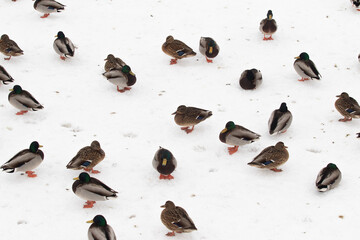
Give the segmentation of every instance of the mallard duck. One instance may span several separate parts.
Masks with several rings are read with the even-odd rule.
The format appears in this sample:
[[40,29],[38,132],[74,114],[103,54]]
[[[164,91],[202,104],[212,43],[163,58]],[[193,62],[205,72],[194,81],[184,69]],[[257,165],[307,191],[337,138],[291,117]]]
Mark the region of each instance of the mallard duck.
[[136,75],[132,72],[130,67],[127,64],[120,69],[113,69],[102,74],[107,78],[109,82],[117,86],[117,91],[121,92],[122,93],[126,91],[131,90],[131,86],[135,84],[136,82]]
[[287,130],[290,126],[292,122],[292,115],[290,111],[288,109],[286,103],[282,103],[279,109],[274,110],[272,113],[268,122],[269,131],[270,135],[274,134],[275,133],[283,133],[287,131]]
[[316,186],[320,192],[324,192],[331,189],[335,188],[339,183],[341,180],[342,175],[340,171],[336,165],[332,163],[329,163],[325,168],[321,169],[321,170],[317,176],[316,181]]
[[240,86],[244,89],[247,90],[251,90],[257,88],[262,82],[262,75],[260,71],[260,70],[255,69],[251,69],[249,70],[245,70],[241,75],[239,81]]
[[104,68],[106,72],[108,72],[112,70],[121,70],[126,64],[120,58],[116,58],[113,54],[109,54],[106,59],[103,60],[106,61]]
[[357,138],[360,138],[360,132],[358,133],[357,134]]
[[9,57],[7,58],[3,58],[6,60],[10,60],[12,56],[18,56],[23,55],[23,50],[20,49],[20,48],[15,41],[11,40],[8,35],[4,34],[3,34],[0,39],[0,52]]
[[44,154],[39,148],[43,147],[36,141],[35,141],[30,144],[30,145],[29,149],[25,149],[21,151],[0,167],[4,171],[11,173],[18,171],[24,172],[26,173],[28,177],[32,177],[32,178],[37,176],[32,170],[39,166],[42,162],[44,158]]
[[72,42],[69,38],[65,37],[65,34],[61,31],[60,30],[56,36],[55,35],[56,39],[54,40],[53,47],[56,52],[56,53],[60,55],[60,59],[64,60],[68,57],[74,57],[75,47]]
[[220,50],[218,45],[212,38],[208,37],[201,37],[200,39],[200,43],[199,50],[201,54],[205,56],[208,63],[212,63],[213,61],[210,59],[208,58],[214,58],[218,55],[219,51]]
[[152,163],[153,167],[160,173],[160,179],[168,179],[170,180],[174,178],[171,174],[175,169],[177,165],[177,163],[176,159],[170,151],[161,147],[159,147],[159,148],[155,154]]
[[8,101],[9,99],[10,104],[21,111],[16,113],[16,115],[22,115],[28,112],[29,111],[36,111],[44,108],[43,107],[28,91],[22,89],[19,85],[15,85],[10,91],[11,91],[8,96]]
[[77,180],[73,183],[72,188],[73,192],[79,197],[87,201],[83,208],[92,208],[94,203],[96,203],[96,201],[103,201],[108,200],[111,198],[117,198],[116,191],[112,189],[97,179],[92,177],[87,173],[85,172],[81,172],[83,173],[80,173],[79,177],[73,179],[73,180]]
[[180,207],[175,205],[172,201],[167,201],[165,204],[160,207],[165,208],[161,213],[161,220],[164,225],[170,230],[173,232],[169,232],[165,235],[170,236],[175,236],[175,232],[180,233],[193,231],[197,229],[192,220],[184,209]]
[[162,45],[162,49],[164,53],[174,58],[175,59],[171,59],[170,64],[171,65],[176,64],[178,59],[186,58],[188,57],[195,56],[196,54],[193,50],[184,43],[179,40],[175,40],[172,36],[168,36],[166,39],[166,42]]
[[[185,131],[186,131],[187,134],[193,131],[194,130],[194,126],[203,121],[213,115],[211,111],[198,108],[194,107],[187,107],[184,105],[180,105],[177,109],[172,115],[175,115],[174,118],[176,124],[183,127],[180,128]],[[192,126],[191,130],[189,127]]]
[[2,81],[4,85],[7,85],[9,83],[14,81],[14,80],[8,73],[3,66],[0,65],[0,81]]
[[78,170],[83,169],[86,171],[91,171],[91,173],[100,173],[100,171],[94,170],[93,169],[95,166],[103,160],[105,156],[105,152],[102,150],[99,142],[95,140],[95,141],[92,142],[90,146],[87,146],[79,150],[75,157],[66,165],[67,169],[71,169]]
[[219,138],[221,142],[231,145],[234,145],[234,147],[228,147],[228,151],[230,155],[231,155],[238,151],[239,146],[251,143],[259,139],[260,135],[249,130],[241,126],[237,125],[232,121],[229,121],[219,135]]
[[350,0],[350,1],[354,7],[355,7],[357,11],[360,11],[360,0]]
[[309,80],[309,78],[313,79],[314,78],[320,80],[320,78],[321,76],[312,60],[309,59],[309,55],[305,52],[303,52],[297,57],[295,57],[294,67],[297,73],[303,78],[299,79],[299,81],[302,81]]
[[61,12],[61,10],[64,10],[65,5],[53,0],[36,0],[33,6],[35,10],[45,14],[40,18],[45,18],[49,16],[51,14],[49,13],[57,12]]
[[283,171],[281,169],[277,169],[277,167],[283,164],[288,160],[289,156],[289,154],[283,142],[279,142],[274,146],[270,146],[266,148],[258,155],[253,159],[253,161],[248,163],[248,165],[253,166],[260,168],[264,168],[269,169],[275,172],[279,172]]
[[[264,34],[264,36],[263,40],[273,40],[272,35],[276,32],[277,28],[277,24],[275,20],[273,18],[273,14],[271,10],[268,10],[267,17],[268,18],[263,19],[260,23],[260,28],[259,26],[260,31]],[[270,35],[270,37],[266,38],[266,35]]]
[[107,223],[106,219],[101,215],[97,215],[91,220],[87,221],[87,223],[92,223],[88,231],[88,239],[91,240],[116,240],[116,237],[113,228],[109,225]]
[[354,118],[360,118],[360,107],[357,101],[353,98],[348,95],[348,93],[344,92],[340,94],[342,95],[337,95],[338,99],[335,102],[335,107],[342,116],[343,114],[344,118],[340,119],[338,120],[342,122],[351,121],[353,117]]

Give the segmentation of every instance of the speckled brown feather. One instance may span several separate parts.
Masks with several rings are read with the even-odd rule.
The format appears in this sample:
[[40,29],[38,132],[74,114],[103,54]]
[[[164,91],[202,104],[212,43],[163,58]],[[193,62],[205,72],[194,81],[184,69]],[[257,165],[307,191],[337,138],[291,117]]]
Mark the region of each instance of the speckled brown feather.
[[283,164],[288,160],[289,156],[289,154],[286,148],[282,142],[278,142],[275,146],[270,146],[266,148],[259,154],[254,158],[252,162],[248,163],[248,165],[255,166],[260,168],[273,169]]
[[[346,118],[360,118],[360,107],[358,103],[355,99],[351,97],[345,92],[341,93],[343,94],[336,96],[339,97],[335,102],[335,107],[341,115],[342,115]],[[354,112],[349,112],[349,111],[353,111]]]
[[180,126],[184,126],[186,127],[193,126],[203,121],[213,115],[211,111],[198,108],[194,107],[187,107],[183,105],[181,105],[176,109],[178,110],[172,114],[175,114],[174,121]]
[[[75,157],[68,163],[66,167],[69,169],[73,169],[77,170],[85,168],[90,169],[94,168],[97,164],[103,160],[105,156],[105,152],[101,149],[100,144],[98,141],[93,141],[90,146],[85,147],[79,150],[79,151]],[[87,161],[89,161],[90,159],[91,163],[87,166],[83,166],[82,164]]]
[[189,232],[197,229],[194,224],[192,220],[184,209],[178,206],[175,206],[174,202],[168,201],[167,201],[165,205],[162,207],[165,207],[161,214],[161,220],[165,226],[169,229],[173,231],[180,232]]
[[8,35],[4,34],[1,36],[0,43],[0,52],[7,56],[16,56],[23,55],[23,50],[20,49],[16,42],[10,39],[9,39]]
[[[168,36],[166,39],[166,42],[162,45],[162,49],[164,53],[174,58],[179,59],[185,58],[188,57],[194,56],[197,54],[191,48],[181,41],[179,40],[175,40],[172,36]],[[179,52],[183,52],[183,54],[179,56]]]

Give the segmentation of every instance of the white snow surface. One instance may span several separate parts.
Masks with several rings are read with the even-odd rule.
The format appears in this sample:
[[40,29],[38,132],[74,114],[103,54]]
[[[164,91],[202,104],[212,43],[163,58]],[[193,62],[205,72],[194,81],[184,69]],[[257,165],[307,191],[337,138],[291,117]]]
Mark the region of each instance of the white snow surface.
[[[360,200],[359,141],[355,134],[360,131],[360,119],[344,123],[337,120],[342,117],[334,108],[335,96],[345,91],[360,101],[359,84],[360,65],[357,58],[360,51],[359,14],[347,0],[325,2],[312,0],[292,1],[215,0],[179,1],[164,0],[80,1],[60,0],[66,7],[64,12],[51,14],[47,19],[40,19],[41,13],[33,9],[33,0],[2,0],[0,4],[1,34],[7,33],[24,51],[24,55],[5,61],[1,55],[0,64],[16,79],[13,84],[0,86],[0,148],[2,164],[35,140],[44,146],[45,161],[35,170],[38,177],[33,179],[19,173],[0,173],[0,232],[2,240],[86,239],[89,226],[86,222],[98,214],[104,215],[119,239],[170,239],[164,234],[169,231],[160,221],[161,207],[168,199],[187,210],[199,231],[177,235],[171,239],[211,240],[226,239],[268,240],[327,239],[353,239],[360,235]],[[96,168],[101,174],[92,175],[119,192],[117,199],[96,203],[92,209],[83,209],[84,202],[71,191],[73,180],[81,171],[67,170],[65,166],[80,149],[97,139],[107,155]],[[120,93],[102,76],[105,57],[111,53],[124,60],[138,77],[131,91]],[[262,149],[283,140],[291,156],[280,173],[251,167],[247,165]],[[238,152],[230,156],[227,151],[228,146],[219,141],[218,134],[230,120],[262,135],[259,141],[239,148]],[[176,125],[171,114],[181,104],[212,110],[213,116],[196,126],[192,133],[187,134]],[[45,109],[20,116],[14,114],[18,111],[6,100],[10,90],[16,84],[29,91],[44,105]],[[174,180],[159,180],[159,175],[151,164],[153,156],[159,146],[169,149],[177,159],[179,165],[173,174]],[[195,57],[179,60],[177,65],[169,65],[170,57],[161,52],[161,46],[169,34],[185,42],[198,53]],[[292,125],[285,134],[269,136],[267,126],[268,118],[273,110],[279,108],[281,102],[286,102],[294,117]],[[344,175],[339,187],[320,194],[315,187],[316,175],[330,162],[335,163]],[[315,63],[323,79],[301,82],[293,67],[294,57],[305,51]],[[63,31],[77,47],[74,58],[62,61],[51,46],[58,31]],[[241,89],[238,82],[242,71],[253,68],[261,69],[264,83],[256,90],[248,91]],[[220,46],[220,53],[210,65],[198,51],[200,36],[213,37]],[[263,41],[258,25],[270,8],[279,26],[273,41]]]

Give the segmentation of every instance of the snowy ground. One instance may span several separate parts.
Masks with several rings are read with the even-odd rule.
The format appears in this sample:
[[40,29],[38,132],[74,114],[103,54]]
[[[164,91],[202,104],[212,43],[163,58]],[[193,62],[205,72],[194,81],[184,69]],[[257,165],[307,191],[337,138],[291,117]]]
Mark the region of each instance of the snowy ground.
[[[64,12],[50,15],[48,19],[40,19],[41,13],[34,10],[30,0],[4,1],[0,2],[1,34],[6,33],[23,49],[25,55],[6,61],[0,58],[0,63],[15,79],[14,84],[0,87],[0,141],[1,165],[35,140],[44,145],[45,161],[35,170],[39,177],[31,179],[19,174],[0,173],[1,240],[34,239],[87,239],[88,221],[98,214],[103,214],[120,239],[168,239],[165,234],[167,230],[160,221],[161,205],[170,200],[185,208],[194,221],[199,231],[188,234],[177,234],[175,239],[272,239],[276,240],[301,239],[352,239],[359,234],[360,173],[357,169],[360,142],[354,134],[360,131],[359,120],[345,123],[337,122],[341,116],[334,108],[335,96],[344,91],[360,101],[359,84],[360,65],[356,58],[360,51],[359,14],[347,0],[328,2],[308,0],[290,2],[281,0],[263,1],[198,0],[120,1],[60,1],[67,6]],[[66,165],[80,148],[90,144],[93,139],[100,141],[107,158],[96,168],[102,172],[94,176],[119,192],[117,200],[96,203],[94,209],[82,209],[84,201],[74,195],[71,189],[73,180],[80,172],[65,169]],[[178,61],[177,65],[169,65],[170,58],[161,51],[161,45],[170,34],[186,43],[197,52],[200,36],[212,36],[221,47],[219,56],[209,65],[200,53],[195,57]],[[138,79],[131,91],[121,94],[102,75],[105,58],[110,52],[130,65]],[[280,174],[246,166],[263,148],[274,144],[282,140],[288,147],[290,158]],[[236,154],[229,156],[226,145],[219,141],[218,136],[229,119],[262,135],[260,141],[240,148]],[[172,114],[180,104],[213,110],[213,117],[198,125],[188,136],[174,123]],[[33,94],[44,106],[44,110],[19,116],[7,100],[8,90],[17,83]],[[159,146],[170,149],[179,162],[172,181],[160,181],[150,162]],[[284,135],[268,136],[267,125],[268,117],[284,100],[295,118],[290,128]],[[343,179],[338,188],[326,193],[318,193],[314,184],[317,173],[330,162],[336,163],[343,174]],[[297,82],[299,77],[293,68],[294,57],[307,51],[324,78],[320,81]],[[54,37],[60,29],[78,48],[73,59],[61,61],[52,47]],[[263,72],[263,84],[254,91],[241,90],[238,81],[241,71],[256,67]],[[263,41],[258,26],[270,8],[279,27],[273,41]]]

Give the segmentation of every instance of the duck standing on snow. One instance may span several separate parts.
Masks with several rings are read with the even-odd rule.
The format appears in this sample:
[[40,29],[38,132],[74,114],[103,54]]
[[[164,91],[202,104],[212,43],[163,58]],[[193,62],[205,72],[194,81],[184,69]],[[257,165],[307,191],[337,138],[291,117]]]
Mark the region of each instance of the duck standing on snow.
[[293,65],[297,73],[302,77],[299,81],[302,81],[309,80],[309,78],[313,79],[314,78],[320,80],[320,78],[321,76],[312,60],[309,59],[309,55],[305,52],[303,52],[297,57],[294,58],[296,59]]
[[164,225],[170,230],[173,232],[169,232],[165,235],[170,236],[175,236],[175,232],[180,233],[193,231],[197,229],[192,220],[184,209],[180,207],[175,205],[172,201],[167,201],[165,204],[160,207],[165,208],[161,213],[161,220]]
[[176,64],[178,59],[180,59],[195,56],[196,54],[193,50],[180,40],[176,40],[172,37],[174,36],[169,36],[166,38],[166,42],[162,45],[162,49],[164,53],[174,58],[175,59],[171,59],[170,64],[171,65]]
[[259,139],[260,135],[249,130],[241,126],[237,125],[236,126],[234,122],[230,121],[229,121],[221,132],[219,136],[220,141],[227,144],[232,145],[234,145],[234,147],[228,147],[228,151],[230,155],[231,155],[238,151],[239,146],[240,146],[251,143]]
[[269,169],[275,172],[279,172],[283,171],[281,169],[277,169],[277,167],[283,164],[288,160],[289,156],[289,154],[283,142],[279,142],[274,146],[270,146],[266,148],[258,155],[253,159],[253,161],[248,163],[248,165],[253,166],[260,168],[264,168]]
[[212,38],[208,37],[201,37],[200,42],[199,50],[201,54],[205,56],[208,63],[212,63],[213,61],[210,59],[208,58],[214,58],[218,55],[219,51],[220,50],[218,45]]
[[[188,134],[194,130],[194,126],[212,116],[212,112],[211,111],[198,108],[194,107],[187,107],[184,105],[180,105],[177,109],[172,115],[175,115],[174,118],[176,124],[183,127],[180,129],[183,130]],[[189,127],[192,126],[191,130]]]
[[93,141],[90,146],[87,146],[79,150],[75,157],[66,165],[67,169],[71,169],[78,170],[83,169],[86,171],[90,171],[95,174],[100,172],[101,171],[93,170],[93,168],[105,158],[105,153],[101,148],[100,143],[97,141]]
[[59,54],[61,59],[64,60],[68,57],[74,57],[75,47],[72,42],[69,38],[65,37],[65,34],[61,31],[60,30],[56,36],[55,35],[56,39],[54,41],[53,46],[54,50]]
[[21,111],[16,113],[16,115],[22,115],[28,112],[29,111],[36,111],[44,108],[43,107],[28,91],[22,89],[19,85],[15,85],[10,91],[11,91],[8,96],[8,101],[9,99],[10,104]]
[[[272,35],[276,32],[277,28],[277,24],[275,20],[273,18],[273,14],[271,10],[269,10],[267,14],[267,18],[263,19],[260,23],[260,28],[259,26],[260,31],[264,34],[264,36],[263,40],[273,40]],[[266,38],[266,35],[270,35],[270,37]]]
[[262,75],[260,71],[260,70],[255,69],[251,69],[249,70],[245,70],[241,75],[239,81],[240,86],[244,89],[247,90],[251,90],[257,88],[262,82]]
[[0,65],[0,81],[2,81],[4,85],[10,84],[9,83],[14,81],[14,80],[8,73],[3,66]]
[[286,103],[282,103],[279,109],[274,110],[272,113],[268,122],[269,132],[271,136],[275,133],[285,133],[290,126],[292,121],[292,115],[290,111],[288,109]]
[[342,116],[343,114],[344,118],[340,119],[338,120],[342,122],[351,121],[353,117],[354,118],[360,118],[360,107],[357,101],[353,98],[348,95],[348,93],[344,92],[340,94],[342,95],[337,95],[338,99],[335,102],[335,107]]
[[103,60],[106,61],[104,68],[106,72],[116,69],[116,70],[120,70],[127,64],[119,58],[116,58],[113,54],[109,54],[106,59]]
[[109,225],[107,223],[106,219],[101,215],[97,215],[91,220],[87,221],[87,223],[92,223],[88,230],[88,239],[91,240],[116,240],[116,237],[113,228]]
[[350,0],[350,1],[354,7],[355,7],[357,11],[360,11],[360,0]]
[[106,185],[97,179],[89,176],[89,174],[85,172],[81,173],[80,173],[79,177],[73,179],[75,180],[74,184],[73,182],[72,188],[73,192],[79,197],[87,201],[83,208],[92,208],[96,201],[103,201],[108,200],[111,198],[116,198],[117,196],[116,194],[117,192]]
[[62,10],[64,10],[65,5],[53,0],[36,0],[33,6],[35,10],[45,14],[40,18],[47,18],[50,14],[51,13],[55,12],[59,12]]
[[159,179],[168,179],[170,180],[175,178],[170,174],[176,169],[177,163],[176,159],[170,151],[164,148],[160,147],[159,148],[155,154],[155,155],[152,162],[153,167],[160,173],[160,175]]
[[329,163],[326,167],[321,170],[317,176],[316,181],[316,186],[320,192],[324,192],[331,189],[335,188],[339,183],[341,180],[341,176],[342,176],[340,171],[335,164],[331,163]]
[[12,172],[18,171],[25,172],[28,176],[29,177],[35,177],[37,176],[32,170],[39,166],[42,162],[44,158],[44,154],[39,148],[43,147],[37,142],[35,141],[30,144],[30,145],[29,149],[25,149],[21,151],[18,153],[7,162],[0,167],[1,168],[5,171],[9,173],[14,173]]
[[15,41],[11,40],[7,34],[3,34],[0,39],[0,52],[9,57],[7,58],[3,58],[6,60],[10,60],[12,56],[18,56],[23,55],[23,50],[20,49],[20,48]]
[[117,86],[117,91],[123,93],[123,92],[131,90],[131,86],[133,86],[136,82],[136,76],[131,70],[130,66],[126,65],[120,67],[113,68],[110,70],[103,73],[103,74],[107,79],[109,82]]

